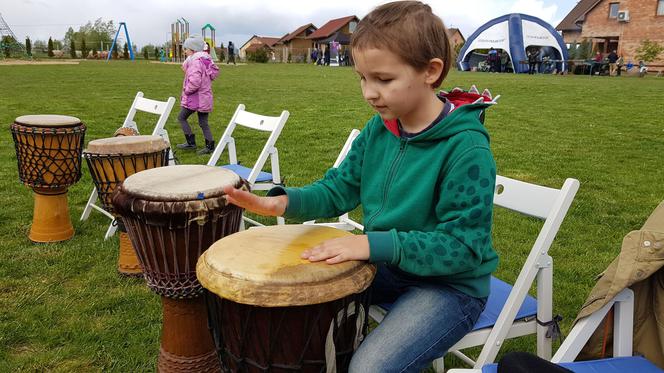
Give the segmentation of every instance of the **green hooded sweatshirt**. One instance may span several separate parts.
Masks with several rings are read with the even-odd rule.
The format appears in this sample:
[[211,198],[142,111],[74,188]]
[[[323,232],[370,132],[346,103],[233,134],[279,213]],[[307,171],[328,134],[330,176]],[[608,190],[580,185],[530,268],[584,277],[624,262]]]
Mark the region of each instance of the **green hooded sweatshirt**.
[[370,120],[354,142],[350,151],[340,166],[327,171],[323,179],[301,188],[274,188],[267,195],[287,194],[289,200],[284,217],[300,220],[340,216],[362,204],[364,218],[363,222],[370,246],[370,263],[384,263],[423,281],[447,284],[474,297],[486,297],[489,293],[490,276],[497,266],[498,258],[492,247],[491,233],[493,198],[496,174],[496,167],[489,145],[489,136],[479,119],[481,111],[490,105],[479,103],[460,106],[431,128],[411,138],[402,138],[377,115]]

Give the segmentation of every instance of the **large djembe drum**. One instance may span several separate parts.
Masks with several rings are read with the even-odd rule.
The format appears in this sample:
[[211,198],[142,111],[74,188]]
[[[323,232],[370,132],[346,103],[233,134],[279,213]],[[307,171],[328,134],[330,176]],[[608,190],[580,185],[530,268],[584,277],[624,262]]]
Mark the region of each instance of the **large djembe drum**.
[[106,138],[90,141],[87,148],[83,151],[83,156],[86,160],[101,203],[104,209],[115,216],[119,231],[119,244],[118,270],[121,274],[132,276],[141,275],[142,271],[137,257],[121,218],[115,214],[111,200],[111,196],[117,185],[131,175],[144,170],[168,165],[169,144],[158,136],[120,136],[118,137]]
[[29,235],[30,240],[37,242],[55,242],[70,239],[75,233],[70,219],[67,198],[67,189],[81,178],[81,155],[86,127],[78,118],[60,115],[27,115],[16,118],[11,126],[11,130],[15,145],[20,181],[33,189],[35,198],[33,219]]
[[206,290],[206,300],[212,331],[223,370],[235,372],[320,372],[346,371],[353,353],[366,332],[369,298],[366,290],[375,274],[375,267],[360,261],[352,261],[331,265],[324,262],[312,263],[299,257],[302,252],[319,244],[326,240],[352,234],[335,228],[306,225],[282,225],[252,228],[224,238],[212,245],[200,258],[197,265],[197,277]]
[[158,369],[163,372],[196,371],[219,371],[219,364],[212,339],[207,326],[207,313],[202,296],[203,289],[196,278],[195,267],[199,256],[213,243],[225,236],[238,231],[242,217],[242,209],[227,202],[223,187],[229,185],[239,188],[246,188],[246,183],[232,171],[216,167],[199,165],[177,165],[146,170],[128,177],[115,191],[112,200],[115,211],[121,215],[141,264],[149,287],[162,297],[163,319],[161,345],[158,362]]

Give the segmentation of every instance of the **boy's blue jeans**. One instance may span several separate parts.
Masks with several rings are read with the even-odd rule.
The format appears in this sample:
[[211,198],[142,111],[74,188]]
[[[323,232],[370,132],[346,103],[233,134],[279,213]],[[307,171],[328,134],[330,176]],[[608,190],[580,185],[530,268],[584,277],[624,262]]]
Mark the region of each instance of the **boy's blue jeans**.
[[393,302],[392,307],[382,322],[370,332],[352,357],[349,371],[353,373],[376,372],[418,372],[426,367],[435,359],[441,356],[453,345],[471,330],[486,304],[486,298],[476,298],[445,285],[427,283],[394,270],[384,265],[379,265],[376,277],[371,285],[372,295],[372,304]]

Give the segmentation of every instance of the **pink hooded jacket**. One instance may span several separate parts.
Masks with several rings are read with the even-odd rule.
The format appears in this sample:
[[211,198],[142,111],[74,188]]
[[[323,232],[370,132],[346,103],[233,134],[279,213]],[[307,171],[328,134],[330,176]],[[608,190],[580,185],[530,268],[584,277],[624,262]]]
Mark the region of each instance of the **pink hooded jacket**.
[[185,73],[181,98],[181,107],[200,112],[211,112],[213,105],[212,81],[218,76],[219,69],[210,58],[210,55],[204,52],[196,52],[185,60],[182,67]]

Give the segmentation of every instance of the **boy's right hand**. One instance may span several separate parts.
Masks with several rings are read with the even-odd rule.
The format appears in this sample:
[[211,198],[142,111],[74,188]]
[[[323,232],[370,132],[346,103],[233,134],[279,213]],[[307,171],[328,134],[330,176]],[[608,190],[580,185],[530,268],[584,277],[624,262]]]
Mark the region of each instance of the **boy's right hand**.
[[280,216],[284,214],[288,201],[287,195],[268,197],[261,197],[245,190],[237,189],[230,185],[223,188],[229,202],[237,206],[245,209],[251,212],[266,216]]

